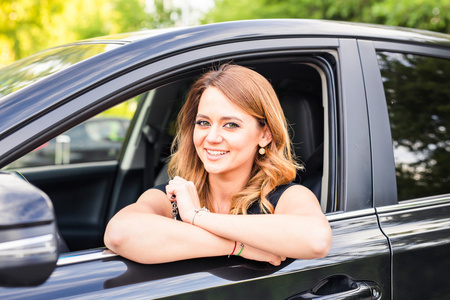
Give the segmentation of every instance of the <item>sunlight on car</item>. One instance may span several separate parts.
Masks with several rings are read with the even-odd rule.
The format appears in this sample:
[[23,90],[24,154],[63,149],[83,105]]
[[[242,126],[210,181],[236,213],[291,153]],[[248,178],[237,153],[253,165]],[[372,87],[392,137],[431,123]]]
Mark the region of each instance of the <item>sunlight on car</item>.
[[31,84],[39,81],[53,74],[63,70],[81,61],[101,53],[117,48],[120,45],[114,44],[95,44],[91,45],[69,45],[47,50],[40,52],[18,61],[2,69],[0,76],[0,98],[18,90]]

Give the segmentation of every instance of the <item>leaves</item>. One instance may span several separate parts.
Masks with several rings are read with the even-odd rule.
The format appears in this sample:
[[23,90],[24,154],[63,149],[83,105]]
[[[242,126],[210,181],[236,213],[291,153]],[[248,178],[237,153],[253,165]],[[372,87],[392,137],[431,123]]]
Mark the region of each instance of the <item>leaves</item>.
[[450,33],[450,1],[424,0],[310,0],[216,0],[216,6],[207,15],[203,21],[204,23],[259,18],[303,18],[324,19],[348,21],[409,27],[437,31],[445,33]]
[[118,33],[172,26],[176,21],[181,11],[171,6],[171,0],[153,0],[153,10],[148,11],[145,0],[1,0],[0,5],[0,67],[44,49],[78,40]]

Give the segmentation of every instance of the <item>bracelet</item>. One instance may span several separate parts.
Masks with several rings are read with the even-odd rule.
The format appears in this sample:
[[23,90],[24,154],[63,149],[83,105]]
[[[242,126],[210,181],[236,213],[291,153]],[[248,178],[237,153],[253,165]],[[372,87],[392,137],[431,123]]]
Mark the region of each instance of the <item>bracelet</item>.
[[232,256],[234,254],[237,244],[236,240],[234,246],[232,253],[231,251],[231,254],[228,255],[228,258],[230,258],[230,256]]
[[241,245],[240,243],[241,248],[238,254],[235,255],[238,256],[239,256],[242,252],[245,246],[242,242]]
[[204,207],[200,209],[194,209],[194,214],[192,218],[191,224],[194,225],[194,220],[197,214],[200,216],[203,212],[211,212],[205,207]]

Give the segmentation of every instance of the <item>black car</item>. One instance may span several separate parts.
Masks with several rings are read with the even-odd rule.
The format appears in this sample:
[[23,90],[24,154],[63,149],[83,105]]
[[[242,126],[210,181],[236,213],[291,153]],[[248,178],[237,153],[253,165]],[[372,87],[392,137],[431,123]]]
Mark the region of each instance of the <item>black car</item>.
[[[316,20],[255,20],[214,24],[188,28],[133,33],[83,41],[41,52],[0,70],[0,161],[4,172],[0,176],[0,286],[0,299],[102,298],[130,298],[351,299],[450,299],[450,258],[450,108],[450,35],[415,30]],[[176,126],[175,120],[190,85],[202,72],[223,62],[231,62],[252,68],[269,79],[277,93],[290,125],[296,152],[307,168],[296,178],[316,194],[333,230],[333,241],[329,254],[322,259],[304,260],[288,259],[278,267],[237,257],[215,257],[152,265],[142,265],[118,256],[104,248],[102,238],[107,221],[121,208],[135,201],[143,191],[167,180],[166,163]],[[116,159],[22,168],[17,169],[25,179],[17,177],[8,166],[59,135],[104,111],[134,100],[137,104],[119,155]]]

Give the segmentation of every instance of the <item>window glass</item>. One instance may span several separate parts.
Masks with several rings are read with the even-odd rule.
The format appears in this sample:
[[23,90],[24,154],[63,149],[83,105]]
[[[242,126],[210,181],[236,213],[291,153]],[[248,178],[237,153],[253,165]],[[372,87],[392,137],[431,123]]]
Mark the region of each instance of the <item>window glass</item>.
[[51,140],[7,166],[5,169],[12,169],[53,165],[72,164],[88,162],[93,162],[113,160],[117,159],[130,123],[137,106],[137,98],[133,98],[110,109],[76,126],[64,133]]
[[1,69],[0,70],[0,98],[31,84],[43,79],[48,76],[65,69],[76,63],[96,55],[100,53],[108,51],[118,47],[120,45],[112,44],[87,44],[83,45],[72,45],[54,48],[39,52],[28,57],[17,61]]
[[407,54],[380,52],[378,58],[384,85],[390,121],[393,143],[398,193],[398,199],[403,200],[448,193],[450,192],[450,135],[449,131],[450,101],[450,86],[449,82],[450,70],[450,61],[443,59]]

